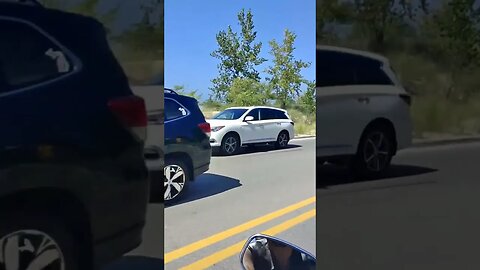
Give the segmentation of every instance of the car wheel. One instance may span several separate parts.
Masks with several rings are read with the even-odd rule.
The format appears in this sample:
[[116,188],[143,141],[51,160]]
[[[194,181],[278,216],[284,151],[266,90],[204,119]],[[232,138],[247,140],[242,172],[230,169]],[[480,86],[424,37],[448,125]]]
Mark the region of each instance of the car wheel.
[[287,131],[283,131],[281,132],[280,132],[277,138],[275,145],[276,148],[284,148],[288,146],[289,140],[290,140],[289,135]]
[[362,177],[373,178],[381,176],[389,167],[392,159],[394,150],[393,148],[394,144],[392,136],[386,128],[377,127],[366,130],[360,141],[358,151],[353,162],[353,170],[357,175]]
[[221,149],[223,154],[226,155],[233,155],[238,153],[240,148],[240,138],[235,134],[232,133],[225,135],[223,139],[222,140]]
[[0,269],[8,269],[69,270],[75,270],[80,269],[79,265],[81,262],[79,252],[80,243],[76,242],[72,234],[62,224],[61,220],[47,215],[25,213],[10,215],[2,215],[0,225]]
[[167,158],[165,162],[164,173],[165,176],[164,181],[164,201],[172,201],[177,199],[186,192],[190,178],[191,173],[189,168],[186,163],[182,160],[177,158]]

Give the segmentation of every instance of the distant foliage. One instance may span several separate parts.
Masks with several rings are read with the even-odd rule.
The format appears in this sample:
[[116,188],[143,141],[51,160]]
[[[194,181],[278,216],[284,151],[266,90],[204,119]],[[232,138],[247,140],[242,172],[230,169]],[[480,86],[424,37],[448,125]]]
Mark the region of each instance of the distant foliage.
[[430,132],[480,133],[480,119],[477,108],[480,100],[480,41],[480,7],[475,0],[446,0],[433,6],[435,0],[408,1],[382,0],[356,0],[352,1],[334,0],[317,1],[317,26],[321,27],[317,35],[317,43],[348,47],[379,52],[390,59],[391,64],[402,82],[414,95],[412,110],[417,135]]
[[218,44],[218,48],[210,54],[221,62],[218,65],[219,75],[211,81],[213,85],[210,89],[213,93],[213,98],[225,102],[227,98],[229,90],[235,78],[248,78],[253,80],[260,81],[260,76],[257,67],[267,60],[259,56],[262,46],[262,42],[255,42],[257,34],[254,25],[252,12],[249,9],[246,13],[243,8],[237,15],[238,23],[241,29],[240,33],[235,32],[230,25],[226,30],[222,30],[215,36]]
[[200,95],[198,90],[187,90],[184,85],[175,85],[172,90],[173,90],[179,94],[192,97],[199,101],[202,99],[202,95],[201,94]]
[[273,57],[273,63],[266,71],[269,76],[267,79],[269,85],[273,92],[274,96],[281,108],[286,109],[288,102],[297,99],[300,94],[300,88],[302,84],[306,84],[308,83],[301,74],[302,69],[310,67],[310,63],[300,60],[296,60],[293,53],[295,49],[294,44],[296,38],[295,34],[288,30],[285,30],[282,44],[277,43],[277,41],[273,40],[269,42],[271,49],[270,53]]

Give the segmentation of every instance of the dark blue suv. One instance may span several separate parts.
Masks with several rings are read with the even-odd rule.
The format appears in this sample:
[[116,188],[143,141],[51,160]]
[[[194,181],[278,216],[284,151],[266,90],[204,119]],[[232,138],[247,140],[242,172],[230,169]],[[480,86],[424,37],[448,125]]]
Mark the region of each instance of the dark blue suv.
[[132,94],[127,77],[109,47],[103,25],[91,18],[45,8],[29,1],[24,4],[0,1],[0,141],[0,269],[40,269],[95,269],[133,249],[141,243],[149,195],[148,173],[143,157],[143,152],[147,122],[147,116],[144,100]]
[[165,121],[165,160],[164,201],[170,201],[178,199],[186,190],[190,181],[194,180],[197,176],[207,171],[209,168],[211,156],[211,148],[209,140],[211,129],[199,107],[197,100],[191,97],[180,95],[169,89],[165,89],[165,95],[164,99],[165,105],[164,109]]

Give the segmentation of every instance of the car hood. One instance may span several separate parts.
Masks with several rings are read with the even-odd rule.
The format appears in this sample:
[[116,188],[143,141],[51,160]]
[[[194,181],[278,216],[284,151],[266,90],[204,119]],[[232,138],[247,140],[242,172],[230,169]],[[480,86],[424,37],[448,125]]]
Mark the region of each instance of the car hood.
[[225,126],[233,124],[234,123],[239,121],[237,120],[228,120],[210,119],[205,120],[213,127],[216,126]]

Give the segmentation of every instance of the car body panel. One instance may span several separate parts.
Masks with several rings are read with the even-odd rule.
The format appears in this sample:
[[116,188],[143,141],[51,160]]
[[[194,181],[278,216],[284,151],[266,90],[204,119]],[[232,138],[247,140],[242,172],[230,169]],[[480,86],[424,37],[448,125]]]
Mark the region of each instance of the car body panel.
[[366,52],[341,48],[325,46],[320,46],[321,50],[326,48],[327,52],[336,51],[371,58],[382,62],[379,69],[383,71],[391,81],[393,85],[371,85],[365,84],[359,85],[321,86],[317,85],[316,92],[317,111],[316,152],[317,157],[351,156],[356,154],[361,136],[369,124],[377,120],[385,120],[393,124],[398,150],[404,149],[411,144],[412,136],[412,125],[409,105],[400,96],[408,94],[402,86],[391,69],[388,59],[378,55]]

